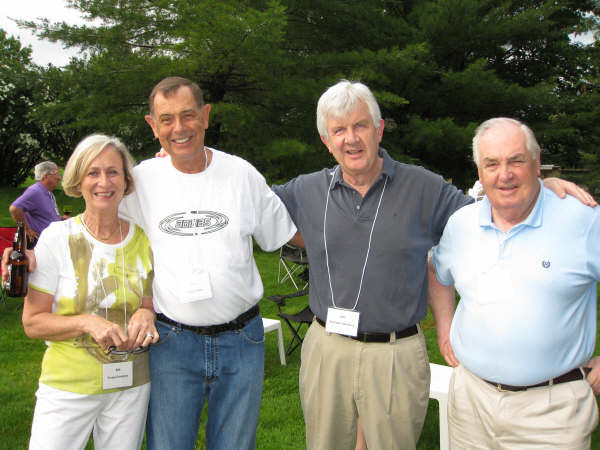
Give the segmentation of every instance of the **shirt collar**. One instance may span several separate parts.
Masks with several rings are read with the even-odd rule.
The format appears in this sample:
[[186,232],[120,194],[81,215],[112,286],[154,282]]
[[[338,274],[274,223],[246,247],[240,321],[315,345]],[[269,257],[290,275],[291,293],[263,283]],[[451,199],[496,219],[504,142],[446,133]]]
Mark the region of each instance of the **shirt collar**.
[[[545,194],[545,190],[541,179],[537,179],[540,186],[540,190],[533,209],[524,221],[512,227],[511,231],[527,226],[532,227],[539,227],[542,225],[543,217],[543,198]],[[491,205],[487,196],[487,194],[480,203],[479,216],[479,223],[480,227],[490,227],[497,228],[493,223],[491,209]]]
[[[383,178],[383,175],[387,176],[388,178],[393,179],[395,174],[394,161],[389,155],[387,151],[383,148],[379,146],[379,150],[378,154],[383,158],[383,163],[382,170],[375,182],[375,183]],[[334,176],[332,188],[343,182],[342,173],[339,164],[330,169],[330,175]]]

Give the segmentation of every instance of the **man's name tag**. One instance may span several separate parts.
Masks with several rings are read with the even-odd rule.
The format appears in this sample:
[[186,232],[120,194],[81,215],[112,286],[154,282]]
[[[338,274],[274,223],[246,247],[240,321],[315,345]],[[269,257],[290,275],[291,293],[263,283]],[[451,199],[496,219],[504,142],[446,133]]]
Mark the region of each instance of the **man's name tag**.
[[326,332],[339,334],[356,337],[358,332],[359,317],[360,313],[357,311],[339,308],[329,307],[328,310],[326,325]]
[[107,364],[103,364],[103,389],[105,390],[132,386],[133,382],[133,362],[126,362]]
[[479,275],[477,282],[477,303],[481,305],[490,305],[494,304],[499,305],[514,301],[514,292],[512,278],[510,273],[502,267],[493,267],[492,269]]
[[213,297],[212,289],[211,287],[209,273],[200,271],[192,270],[191,274],[187,278],[184,286],[181,287],[181,294],[180,298],[182,303],[189,303],[209,299]]

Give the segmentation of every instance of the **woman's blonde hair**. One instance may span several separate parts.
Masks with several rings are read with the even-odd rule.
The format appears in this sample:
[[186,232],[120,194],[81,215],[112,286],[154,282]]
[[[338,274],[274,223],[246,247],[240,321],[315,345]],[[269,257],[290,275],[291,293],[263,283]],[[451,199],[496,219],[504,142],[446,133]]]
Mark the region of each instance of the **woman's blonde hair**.
[[80,186],[81,182],[91,163],[103,150],[109,146],[113,147],[120,155],[123,163],[123,168],[126,186],[125,187],[124,196],[134,191],[134,180],[132,174],[134,162],[133,158],[128,151],[126,147],[118,138],[99,134],[93,134],[83,139],[76,147],[68,161],[65,168],[62,179],[62,184],[65,194],[72,197],[82,197]]

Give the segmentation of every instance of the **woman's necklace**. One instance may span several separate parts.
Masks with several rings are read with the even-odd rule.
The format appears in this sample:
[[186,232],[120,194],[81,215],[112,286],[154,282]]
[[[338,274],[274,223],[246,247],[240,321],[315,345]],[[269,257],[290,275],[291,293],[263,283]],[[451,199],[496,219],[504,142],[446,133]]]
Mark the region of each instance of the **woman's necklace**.
[[[127,330],[127,304],[125,288],[125,257],[124,259],[125,251],[121,223],[119,219],[117,228],[119,229],[122,258],[122,271],[123,293],[124,319],[123,327]],[[108,296],[99,269],[98,264],[94,264],[97,279],[104,294],[104,300]],[[90,250],[90,265],[92,261],[94,250],[89,240],[85,239]],[[87,231],[93,236],[95,236],[86,225],[82,213],[81,218],[82,223]],[[96,288],[96,304],[100,306],[99,294],[98,290]],[[108,320],[108,306],[105,304],[105,319]],[[115,280],[115,293],[118,287],[116,278]],[[114,234],[114,232],[110,235]],[[107,238],[103,240],[109,239]]]
[[117,226],[115,226],[114,230],[106,237],[102,237],[97,235],[91,231],[85,222],[84,217],[82,214],[81,219],[82,223],[85,229],[95,238],[102,241],[106,241],[110,239],[120,227],[121,226],[120,221],[118,218]]

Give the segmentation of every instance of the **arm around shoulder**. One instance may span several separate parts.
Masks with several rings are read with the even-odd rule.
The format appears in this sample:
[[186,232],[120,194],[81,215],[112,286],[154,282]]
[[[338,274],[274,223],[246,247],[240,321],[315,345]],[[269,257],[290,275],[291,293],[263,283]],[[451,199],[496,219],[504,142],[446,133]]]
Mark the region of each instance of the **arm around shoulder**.
[[561,198],[565,198],[567,194],[576,198],[585,205],[593,207],[597,206],[598,204],[592,196],[586,191],[578,186],[574,183],[558,178],[552,177],[543,179],[544,186],[552,191]]

